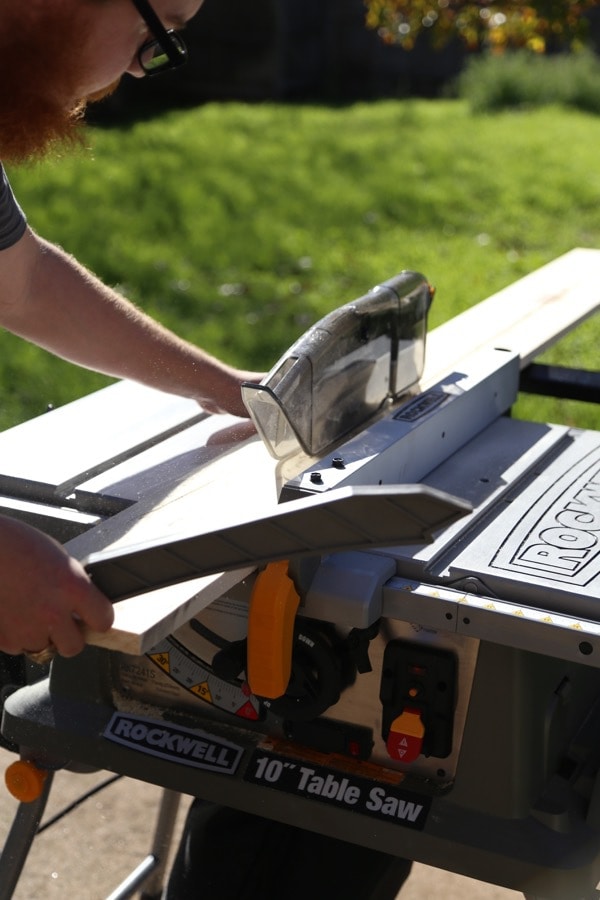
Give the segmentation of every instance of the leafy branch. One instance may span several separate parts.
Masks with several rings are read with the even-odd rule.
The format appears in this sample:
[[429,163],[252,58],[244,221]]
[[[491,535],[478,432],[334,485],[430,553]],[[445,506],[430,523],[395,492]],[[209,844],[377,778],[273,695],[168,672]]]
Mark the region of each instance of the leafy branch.
[[584,42],[587,30],[586,11],[599,4],[593,0],[531,0],[526,4],[512,0],[497,3],[492,0],[365,0],[367,26],[378,31],[386,42],[399,44],[408,49],[412,48],[418,35],[427,33],[433,46],[441,46],[457,35],[472,50],[487,48],[499,52],[507,48],[527,48],[536,52],[543,52],[558,46],[577,46]]

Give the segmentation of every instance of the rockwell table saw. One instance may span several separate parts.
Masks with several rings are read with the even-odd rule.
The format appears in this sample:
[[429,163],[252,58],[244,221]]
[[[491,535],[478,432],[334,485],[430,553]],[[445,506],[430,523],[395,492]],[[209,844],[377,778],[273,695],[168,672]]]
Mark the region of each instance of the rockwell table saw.
[[[163,819],[180,792],[518,890],[530,898],[588,900],[600,897],[600,542],[600,432],[515,419],[509,414],[521,387],[599,400],[598,373],[556,374],[532,363],[536,356],[600,307],[600,252],[574,251],[437,330],[425,336],[432,289],[419,274],[405,271],[321,320],[290,348],[261,385],[245,386],[245,399],[259,437],[242,420],[201,414],[193,404],[123,382],[2,434],[1,509],[59,537],[116,605],[115,626],[108,635],[88,634],[89,647],[75,660],[54,659],[48,674],[7,694],[1,734],[35,770],[102,768],[164,786]],[[36,800],[22,805],[0,860],[0,897],[11,897],[49,789],[49,778]],[[156,853],[112,897],[127,897],[143,883],[148,896],[160,896]],[[43,456],[22,449],[44,446]],[[160,839],[168,843],[168,820]]]

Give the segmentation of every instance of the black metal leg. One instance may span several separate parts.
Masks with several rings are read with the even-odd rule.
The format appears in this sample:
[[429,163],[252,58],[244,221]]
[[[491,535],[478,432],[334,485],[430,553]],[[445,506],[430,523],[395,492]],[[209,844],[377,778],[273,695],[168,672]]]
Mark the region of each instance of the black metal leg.
[[20,803],[0,856],[0,900],[10,900],[16,887],[34,839],[47,802],[53,779],[53,773],[49,772],[46,779],[42,793],[37,800],[27,803]]
[[139,865],[110,895],[106,900],[126,900],[143,888],[142,900],[160,900],[162,893],[168,855],[171,847],[176,819],[181,797],[180,793],[165,789],[162,796],[150,854]]

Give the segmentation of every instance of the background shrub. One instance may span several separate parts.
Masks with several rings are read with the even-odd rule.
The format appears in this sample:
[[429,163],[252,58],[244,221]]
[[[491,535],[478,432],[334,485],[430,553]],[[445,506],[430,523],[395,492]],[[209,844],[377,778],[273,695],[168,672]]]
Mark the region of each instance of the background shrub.
[[458,94],[468,101],[475,112],[491,112],[512,107],[532,107],[554,104],[568,106],[596,114],[600,112],[600,63],[595,55],[588,51],[550,55],[541,55],[522,50],[498,55],[487,54],[472,58],[458,80]]

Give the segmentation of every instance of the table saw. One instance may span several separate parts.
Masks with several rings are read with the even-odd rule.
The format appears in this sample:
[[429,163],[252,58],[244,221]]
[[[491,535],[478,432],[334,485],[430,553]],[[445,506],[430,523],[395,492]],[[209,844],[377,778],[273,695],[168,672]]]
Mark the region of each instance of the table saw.
[[[61,540],[115,604],[115,626],[105,635],[89,633],[86,651],[6,690],[1,735],[37,771],[104,769],[164,786],[166,799],[185,793],[520,891],[528,898],[590,900],[600,896],[600,432],[512,418],[511,410],[521,388],[600,400],[599,373],[579,373],[565,382],[535,363],[536,357],[600,307],[600,251],[574,251],[427,335],[426,322],[433,291],[423,275],[405,271],[331,313],[294,343],[261,384],[243,387],[251,421],[203,414],[193,403],[123,382],[1,434],[0,511],[36,525]],[[0,860],[0,898],[12,896],[51,783],[21,809]],[[148,881],[155,859],[112,896],[125,897]]]

